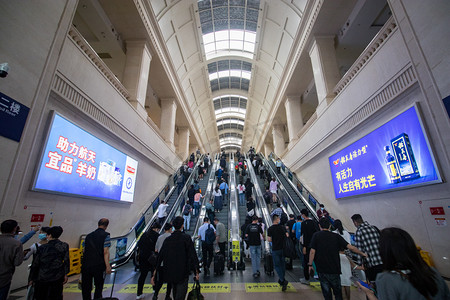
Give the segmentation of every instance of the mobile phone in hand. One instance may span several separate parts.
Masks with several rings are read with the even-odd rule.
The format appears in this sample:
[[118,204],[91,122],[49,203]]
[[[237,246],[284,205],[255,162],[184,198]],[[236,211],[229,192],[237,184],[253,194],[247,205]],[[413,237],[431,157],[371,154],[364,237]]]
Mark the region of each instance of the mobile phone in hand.
[[356,285],[356,282],[359,282],[360,284],[368,289],[373,290],[373,289],[370,285],[356,277],[352,276],[351,278],[350,276],[351,281]]

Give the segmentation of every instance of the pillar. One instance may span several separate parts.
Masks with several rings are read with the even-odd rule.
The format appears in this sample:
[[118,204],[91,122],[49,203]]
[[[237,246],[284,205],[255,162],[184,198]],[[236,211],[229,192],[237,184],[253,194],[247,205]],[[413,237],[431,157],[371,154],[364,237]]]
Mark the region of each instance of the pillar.
[[314,78],[319,104],[317,108],[317,114],[320,115],[335,96],[333,90],[340,79],[340,74],[336,57],[334,43],[334,36],[328,36],[326,37],[315,37],[309,51],[314,77]]
[[273,129],[272,131],[273,137],[274,153],[278,156],[279,156],[283,153],[285,149],[284,132],[284,125],[280,124],[276,124],[278,125],[273,125]]
[[189,154],[189,150],[190,130],[189,127],[178,127],[178,133],[179,141],[178,150],[179,154],[182,159],[187,159]]
[[285,103],[286,114],[287,120],[287,124],[289,136],[289,142],[297,138],[298,133],[302,129],[303,125],[303,121],[301,107],[301,96],[288,96]]
[[174,151],[175,150],[174,143],[175,126],[177,105],[175,99],[171,98],[169,99],[161,99],[161,123],[160,130],[164,139]]
[[125,66],[123,83],[130,95],[130,102],[137,110],[139,114],[145,118],[147,118],[147,113],[145,109],[145,104],[147,89],[150,67],[152,57],[145,41],[127,41],[126,43],[127,47],[126,62]]

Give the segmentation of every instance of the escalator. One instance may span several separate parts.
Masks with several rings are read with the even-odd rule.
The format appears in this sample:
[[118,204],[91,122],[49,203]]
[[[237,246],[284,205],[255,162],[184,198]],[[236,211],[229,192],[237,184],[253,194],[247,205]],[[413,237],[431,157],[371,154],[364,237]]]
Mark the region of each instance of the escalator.
[[[195,180],[198,172],[198,166],[203,159],[203,155],[194,167],[193,171],[188,179],[180,194],[178,196],[176,185],[177,173],[169,177],[168,181],[162,190],[149,206],[142,214],[136,224],[132,227],[128,233],[122,236],[111,238],[110,257],[111,257],[110,262],[112,267],[115,268],[119,267],[127,263],[130,259],[135,257],[134,253],[137,247],[137,242],[142,234],[150,229],[151,225],[158,220],[158,211],[161,200],[168,203],[169,207],[167,208],[168,216],[166,220],[170,219],[171,212],[176,208],[175,204],[179,202],[185,195],[187,190],[186,186]],[[83,244],[83,236],[81,242]],[[138,265],[136,261],[134,265]]]
[[301,210],[306,208],[315,219],[318,219],[315,208],[309,203],[305,199],[298,190],[298,189],[294,187],[292,183],[287,177],[284,171],[282,170],[278,174],[275,162],[270,158],[266,160],[260,152],[259,156],[261,157],[264,164],[271,174],[271,175],[275,177],[284,190],[288,195],[289,200],[293,201],[293,205],[296,209],[294,210],[298,216]]

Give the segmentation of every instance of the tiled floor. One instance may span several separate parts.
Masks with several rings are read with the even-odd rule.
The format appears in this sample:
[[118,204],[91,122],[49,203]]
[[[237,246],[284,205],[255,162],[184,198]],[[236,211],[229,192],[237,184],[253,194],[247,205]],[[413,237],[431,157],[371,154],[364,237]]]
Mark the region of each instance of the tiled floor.
[[[246,271],[225,271],[225,275],[205,277],[201,275],[200,283],[203,286],[202,293],[205,299],[228,299],[253,299],[257,300],[290,299],[300,299],[314,300],[323,299],[319,284],[316,282],[309,286],[299,283],[299,280],[302,275],[302,271],[298,263],[294,263],[294,269],[286,272],[286,278],[290,283],[288,290],[283,293],[277,282],[278,276],[269,276],[263,273],[260,278],[256,279],[252,278],[251,264],[247,262]],[[122,300],[130,300],[136,298],[136,286],[139,273],[134,271],[134,267],[130,263],[117,270],[116,285],[115,283],[113,296]],[[69,300],[81,299],[81,293],[77,288],[78,274],[69,278],[69,283],[65,286],[64,299]],[[25,299],[26,291],[24,288],[23,290],[15,291],[10,295],[9,300],[20,300]],[[351,294],[351,300],[361,300],[365,299],[363,293],[352,287]],[[104,297],[110,296],[111,288],[111,278],[107,278],[105,281]],[[152,294],[151,286],[147,285],[144,290],[145,299],[152,299]],[[165,288],[161,292],[159,299],[164,299]]]

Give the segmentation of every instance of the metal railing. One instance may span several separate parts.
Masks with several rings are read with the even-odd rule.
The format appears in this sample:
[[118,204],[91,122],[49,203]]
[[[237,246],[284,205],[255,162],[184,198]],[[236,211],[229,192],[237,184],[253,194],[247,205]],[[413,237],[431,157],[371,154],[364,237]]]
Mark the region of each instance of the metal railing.
[[240,227],[239,208],[238,197],[236,191],[236,179],[234,157],[234,152],[230,156],[229,166],[230,174],[230,201],[228,215],[229,243],[229,269],[241,270],[245,268],[245,264],[243,261],[243,245],[240,232]]
[[[302,201],[309,211],[314,217],[318,221],[317,211],[321,203],[315,198],[309,190],[307,190],[294,173],[282,163],[282,165],[280,169],[280,173],[282,173],[289,184],[297,195]],[[274,153],[271,153],[268,159],[271,159],[276,166],[276,160],[279,159]],[[267,165],[272,169],[271,165],[267,161]],[[259,153],[260,157],[264,158],[263,154]],[[273,172],[276,173],[274,169]]]
[[[164,192],[164,202],[168,202],[167,201],[175,190],[175,182],[176,178],[175,174],[170,176],[168,182],[149,207],[145,211],[134,226],[130,230],[127,234],[120,236],[111,238],[110,257],[110,262],[112,267],[115,268],[119,267],[128,262],[132,257],[137,245],[137,243],[142,233],[148,231],[151,225],[156,222],[159,208],[155,205]],[[199,159],[196,164],[182,191],[178,196],[176,202],[186,193],[187,189],[186,187],[189,182],[191,182],[197,173],[197,169],[202,160],[203,159]],[[167,186],[170,187],[167,193]],[[176,207],[175,204],[172,209]]]

